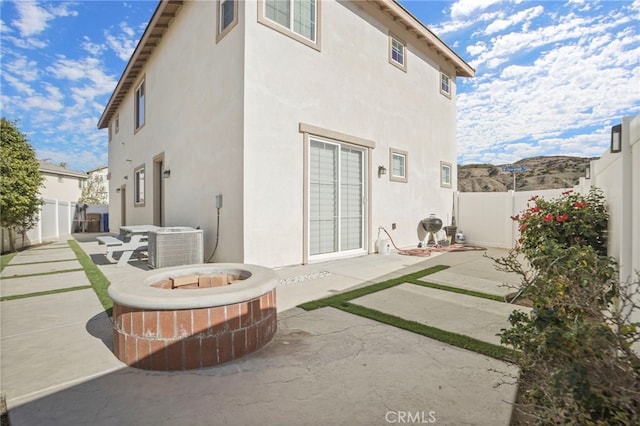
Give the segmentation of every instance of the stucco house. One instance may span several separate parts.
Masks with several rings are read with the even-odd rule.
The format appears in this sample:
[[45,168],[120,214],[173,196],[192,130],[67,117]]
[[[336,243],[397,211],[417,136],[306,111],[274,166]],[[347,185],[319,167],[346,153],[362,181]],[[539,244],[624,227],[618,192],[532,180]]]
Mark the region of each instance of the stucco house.
[[453,194],[456,188],[456,78],[473,76],[475,70],[395,0],[345,1],[323,0],[184,1],[160,1],[97,125],[109,129],[110,225],[112,232],[125,223],[201,227],[204,231],[206,260],[218,245],[212,261],[253,263],[274,267],[373,253],[380,225],[389,231],[398,246],[415,246],[418,242],[416,231],[419,221],[434,212],[448,225],[451,219]]
[[62,166],[54,165],[39,159],[39,169],[44,179],[40,192],[40,196],[45,199],[77,202],[81,194],[83,186],[88,177],[87,173],[79,171],[70,170]]

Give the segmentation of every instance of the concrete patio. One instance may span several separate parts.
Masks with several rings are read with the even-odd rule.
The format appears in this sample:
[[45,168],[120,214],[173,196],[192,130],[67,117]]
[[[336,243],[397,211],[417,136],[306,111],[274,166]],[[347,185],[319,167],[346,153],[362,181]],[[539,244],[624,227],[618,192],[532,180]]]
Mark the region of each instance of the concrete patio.
[[[111,351],[111,323],[92,289],[81,289],[68,292],[2,301],[1,388],[7,399],[11,425],[68,425],[249,424],[368,425],[398,423],[401,418],[456,425],[508,425],[515,392],[512,377],[518,372],[513,365],[328,307],[309,312],[296,308],[297,304],[441,264],[451,267],[424,279],[499,295],[511,291],[501,285],[514,279],[494,270],[492,262],[479,251],[435,254],[426,258],[404,256],[394,253],[279,269],[277,302],[279,314],[278,333],[266,348],[241,359],[211,368],[181,372],[151,372],[128,367],[116,359]],[[406,284],[353,300],[358,304],[494,343],[512,309],[512,305]],[[64,240],[18,253],[2,273],[1,296],[89,285],[87,278],[65,269],[75,269],[74,254]],[[153,273],[141,260],[120,268],[103,261],[104,248],[91,238],[79,242],[109,280],[140,280]],[[50,275],[12,277],[38,270],[57,272]],[[500,255],[504,250],[488,249],[490,255]]]

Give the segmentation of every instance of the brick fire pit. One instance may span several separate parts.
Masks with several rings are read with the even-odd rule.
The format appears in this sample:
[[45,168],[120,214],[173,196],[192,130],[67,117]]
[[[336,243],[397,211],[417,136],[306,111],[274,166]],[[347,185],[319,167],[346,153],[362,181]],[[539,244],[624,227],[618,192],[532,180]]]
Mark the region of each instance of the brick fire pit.
[[277,329],[276,294],[277,281],[273,271],[256,265],[234,264],[205,264],[167,269],[138,283],[125,282],[112,284],[109,288],[109,295],[113,300],[113,343],[115,356],[129,366],[143,369],[168,371],[193,369],[214,366],[243,356],[261,348],[271,340]]

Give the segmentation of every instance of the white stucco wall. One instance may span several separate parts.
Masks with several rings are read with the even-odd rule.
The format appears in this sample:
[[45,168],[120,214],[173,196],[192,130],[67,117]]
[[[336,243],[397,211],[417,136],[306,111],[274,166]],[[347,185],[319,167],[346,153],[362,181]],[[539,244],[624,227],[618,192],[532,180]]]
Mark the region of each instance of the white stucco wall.
[[[372,187],[372,216],[368,225],[372,234],[367,246],[372,250],[378,226],[384,226],[392,235],[398,246],[415,246],[418,242],[416,226],[421,219],[435,213],[445,221],[450,220],[456,179],[455,104],[455,83],[452,100],[440,94],[440,64],[417,49],[417,40],[386,16],[363,4],[369,12],[376,13],[383,25],[352,3],[323,2],[320,23],[322,35],[320,52],[257,22],[256,2],[246,2],[246,10],[245,155],[245,257],[247,261],[270,265],[300,264],[303,259],[303,135],[297,130],[300,122],[374,141],[376,145],[368,168]],[[389,151],[391,147],[408,152],[408,183],[389,181],[390,173],[378,179],[377,167],[382,164],[389,170]],[[407,73],[390,64],[388,55],[389,29],[407,42]],[[440,189],[440,160],[453,164],[453,189]],[[452,69],[445,69],[451,76],[455,75]],[[392,223],[398,228],[392,232]]]
[[81,183],[87,179],[70,176],[52,175],[42,171],[42,175],[44,179],[40,192],[40,197],[47,199],[54,199],[68,201],[77,202],[81,195],[82,188]]
[[[164,152],[164,168],[171,170],[171,175],[162,182],[165,187],[165,226],[199,226],[204,230],[205,256],[209,256],[215,243],[216,229],[215,194],[223,194],[224,203],[221,212],[219,250],[214,260],[221,261],[241,260],[242,254],[242,175],[243,33],[239,25],[216,45],[215,11],[217,2],[186,2],[145,66],[144,73],[146,85],[146,124],[134,134],[134,87],[128,94],[119,110],[120,130],[111,141],[109,162],[111,174],[110,191],[112,198],[110,213],[110,228],[116,232],[120,224],[120,198],[112,196],[121,185],[126,185],[128,224],[153,223],[153,158]],[[134,168],[145,164],[146,185],[145,206],[133,207],[133,186]]]
[[[456,187],[455,97],[455,71],[434,53],[426,53],[415,36],[370,4],[322,1],[321,22],[322,46],[319,52],[259,23],[255,0],[238,3],[238,25],[216,44],[216,2],[185,2],[118,110],[119,128],[109,144],[110,228],[115,233],[121,224],[121,194],[115,191],[124,186],[126,194],[126,224],[153,223],[153,158],[163,153],[165,169],[171,169],[171,177],[161,180],[165,188],[165,226],[199,226],[204,230],[205,259],[212,251],[216,235],[215,194],[224,195],[220,218],[220,242],[214,261],[241,261],[269,266],[295,265],[304,261],[303,233],[304,175],[303,135],[298,131],[301,122],[376,142],[368,165],[371,187],[368,250],[373,250],[378,225],[387,228],[399,246],[417,245],[416,224],[433,212],[447,223],[451,220],[453,193]],[[378,179],[378,165],[389,168],[389,147],[408,152],[408,183],[391,182],[388,174]],[[407,73],[388,63],[389,29],[407,43]],[[146,125],[134,133],[134,91],[144,75],[146,86]],[[146,190],[144,206],[133,206],[134,169],[145,165]],[[440,161],[452,164],[452,188],[440,188]],[[440,94],[440,67],[452,77],[452,99]]]

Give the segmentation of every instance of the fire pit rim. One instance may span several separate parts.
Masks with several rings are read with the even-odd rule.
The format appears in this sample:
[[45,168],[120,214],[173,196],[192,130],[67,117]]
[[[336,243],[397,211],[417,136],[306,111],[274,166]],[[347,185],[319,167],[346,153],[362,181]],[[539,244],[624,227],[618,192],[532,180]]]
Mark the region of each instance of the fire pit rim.
[[[112,283],[108,288],[108,294],[114,302],[122,306],[159,310],[203,308],[221,306],[240,303],[257,298],[274,289],[278,283],[276,275],[271,269],[258,265],[234,263],[217,263],[213,264],[200,264],[167,268],[143,280],[131,282],[126,280]],[[169,291],[165,289],[151,287],[151,284],[170,278],[168,276],[196,274],[234,273],[247,271],[251,276],[232,284],[220,287],[191,289],[182,291]]]

